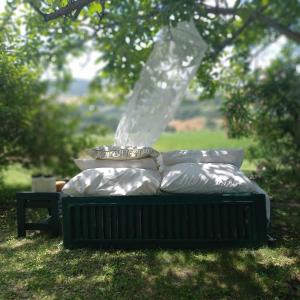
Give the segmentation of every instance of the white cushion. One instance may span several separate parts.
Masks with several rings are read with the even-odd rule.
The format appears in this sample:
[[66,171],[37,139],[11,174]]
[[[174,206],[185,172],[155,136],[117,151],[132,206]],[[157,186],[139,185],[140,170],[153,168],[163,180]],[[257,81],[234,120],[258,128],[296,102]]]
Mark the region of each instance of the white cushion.
[[139,168],[144,169],[157,170],[158,166],[155,160],[151,158],[143,158],[145,159],[129,160],[109,160],[85,159],[74,159],[75,164],[79,167],[80,170],[83,170],[97,168]]
[[231,164],[239,168],[242,164],[244,155],[243,149],[212,149],[210,150],[179,150],[167,152],[162,153],[163,163],[165,166],[169,166],[182,163],[216,163]]
[[88,169],[83,171],[71,179],[64,187],[62,191],[66,194],[72,196],[97,196],[120,195],[149,195],[156,194],[159,189],[161,178],[162,177],[158,171],[133,168],[97,168],[95,169]]
[[252,182],[243,173],[234,166],[229,164],[219,164],[207,163],[203,164],[191,163],[183,163],[165,168],[161,185],[161,190],[166,192],[175,193],[221,193],[244,192],[255,192],[256,190]]

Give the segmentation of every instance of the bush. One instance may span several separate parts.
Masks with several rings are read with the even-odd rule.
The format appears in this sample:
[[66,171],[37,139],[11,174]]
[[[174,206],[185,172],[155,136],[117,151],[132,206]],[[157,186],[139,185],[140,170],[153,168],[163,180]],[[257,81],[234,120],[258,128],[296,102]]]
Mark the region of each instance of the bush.
[[68,175],[77,169],[72,161],[79,151],[89,146],[89,141],[84,134],[78,135],[79,116],[75,114],[71,107],[53,102],[51,99],[43,98],[47,86],[39,80],[41,74],[36,70],[28,66],[21,62],[15,57],[6,53],[0,52],[0,153],[0,165],[2,168],[12,163],[20,163],[24,166],[42,169],[62,175]]
[[230,136],[234,137],[253,136],[258,143],[251,150],[252,158],[261,158],[261,163],[264,169],[275,170],[285,170],[292,174],[296,175],[300,168],[300,75],[297,70],[297,66],[300,62],[299,58],[291,58],[291,55],[286,55],[273,62],[271,66],[265,70],[258,70],[248,78],[246,83],[239,88],[235,88],[228,96],[225,104],[223,108],[225,113]]

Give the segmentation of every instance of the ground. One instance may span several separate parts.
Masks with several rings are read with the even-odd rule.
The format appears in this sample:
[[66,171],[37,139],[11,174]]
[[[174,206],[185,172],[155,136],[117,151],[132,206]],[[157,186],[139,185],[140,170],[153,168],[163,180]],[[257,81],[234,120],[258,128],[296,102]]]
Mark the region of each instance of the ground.
[[[16,239],[16,215],[14,197],[15,191],[28,189],[28,175],[20,168],[13,167],[7,174],[5,184],[0,193],[0,299],[288,299],[300,299],[300,208],[297,199],[283,200],[278,195],[274,195],[272,214],[272,235],[278,239],[275,247],[265,247],[258,249],[235,249],[184,251],[179,250],[119,251],[85,250],[64,250],[61,237],[54,239],[39,233],[32,233],[25,239]],[[40,211],[30,216],[34,219],[41,216],[44,212]],[[172,144],[168,138],[164,137],[166,144]],[[201,145],[206,143],[205,139],[199,139]]]

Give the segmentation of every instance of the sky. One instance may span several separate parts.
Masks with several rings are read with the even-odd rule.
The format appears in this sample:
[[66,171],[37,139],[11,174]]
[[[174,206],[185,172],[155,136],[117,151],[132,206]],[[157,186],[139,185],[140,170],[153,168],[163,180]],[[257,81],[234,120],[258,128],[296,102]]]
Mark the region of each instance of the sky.
[[[73,58],[70,62],[69,66],[71,70],[73,78],[81,79],[90,80],[94,77],[101,66],[96,65],[95,61],[99,55],[95,52],[92,52],[85,56],[85,54],[78,58]],[[252,62],[251,66],[252,68],[263,67],[267,66],[274,57],[276,57],[286,40],[285,37],[280,37],[276,42],[270,45],[255,58]],[[0,14],[3,10],[5,5],[6,0],[0,0]],[[51,73],[49,70],[45,72],[45,77],[51,77]],[[207,4],[213,4],[215,0],[206,0]],[[230,2],[234,3],[234,0],[230,0]]]

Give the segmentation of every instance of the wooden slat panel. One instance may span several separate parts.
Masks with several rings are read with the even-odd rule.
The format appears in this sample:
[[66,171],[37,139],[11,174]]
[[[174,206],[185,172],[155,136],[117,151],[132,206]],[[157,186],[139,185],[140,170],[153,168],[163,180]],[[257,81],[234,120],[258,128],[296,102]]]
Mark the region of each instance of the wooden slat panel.
[[111,239],[111,207],[107,206],[105,206],[103,207],[104,225],[104,238],[107,239]]
[[98,239],[99,239],[99,206],[95,206],[95,238]]
[[251,222],[250,224],[251,218],[251,214],[250,207],[249,205],[245,205],[244,210],[245,229],[245,233],[246,239],[250,239],[251,237]]
[[220,209],[219,205],[215,204],[213,206],[213,214],[214,232],[214,239],[219,240],[221,239],[221,227],[220,223],[221,223]]
[[158,238],[163,239],[164,239],[165,235],[165,229],[164,222],[165,224],[164,215],[164,206],[159,205],[158,207],[157,205],[158,219],[159,217],[158,222]]
[[[105,197],[93,198],[90,204],[87,199],[67,199],[71,201],[64,204],[64,218],[71,221],[67,224],[71,229],[63,231],[65,235],[70,234],[64,240],[65,245],[84,245],[84,243],[97,243],[96,239],[99,239],[99,246],[109,245],[110,241],[115,244],[124,242],[124,246],[137,245],[152,245],[156,246],[175,245],[186,247],[190,244],[195,246],[199,242],[199,246],[212,244],[216,242],[220,245],[246,245],[247,241],[253,245],[264,242],[264,235],[259,233],[260,227],[264,226],[264,215],[258,215],[256,204],[259,199],[254,196],[247,196],[250,200],[246,202],[242,196],[226,196],[223,201],[218,201],[217,196],[207,197],[215,200],[209,202],[199,196],[191,197],[195,202],[189,202],[189,196],[176,195],[171,203],[172,196],[163,198],[162,204],[154,197],[152,203],[141,205],[140,198],[133,198],[135,203],[128,203],[127,198],[124,199],[126,205],[120,203],[115,207],[117,197],[113,197],[112,206],[105,202]],[[101,215],[105,209],[104,220]],[[151,198],[145,197],[146,203]],[[105,227],[105,236],[102,232]],[[76,207],[69,209],[70,205]],[[106,244],[103,238],[107,240]]]
[[203,205],[197,205],[197,228],[198,238],[200,238],[200,239],[204,238],[204,221]]
[[80,206],[75,206],[74,208],[73,206],[74,212],[74,213],[71,218],[74,220],[75,228],[74,235],[75,233],[75,239],[80,239],[82,238],[82,234],[81,217],[81,211]]
[[98,218],[99,230],[98,235],[99,239],[104,239],[104,215],[103,206],[99,206],[99,220]]
[[182,205],[181,208],[181,224],[182,236],[183,238],[187,238],[189,233],[188,232],[189,227],[188,224],[189,221],[188,216],[188,210],[186,205]]
[[121,235],[122,240],[127,238],[128,230],[128,208],[125,206],[121,206],[120,209],[120,216],[119,223]]
[[244,232],[245,232],[244,228],[243,211],[243,204],[238,204],[236,210],[237,217],[236,215],[237,221],[237,230],[238,238],[240,239],[244,239]]
[[222,238],[224,240],[228,240],[229,238],[229,225],[228,208],[228,204],[222,204],[221,212],[221,216]]
[[135,224],[137,235],[137,239],[141,239],[142,237],[142,210],[141,206],[137,206],[136,209],[135,215],[137,216],[135,216],[136,222],[136,226]]
[[131,239],[135,238],[135,234],[134,221],[134,213],[133,208],[132,206],[128,206],[128,238],[132,238]]
[[89,228],[90,226],[89,237],[91,239],[95,239],[96,235],[96,221],[95,212],[95,208],[94,206],[90,206],[89,209]]
[[150,219],[151,225],[150,229],[151,231],[151,238],[153,239],[157,238],[157,226],[158,228],[157,219],[158,221],[157,214],[157,210],[156,212],[157,207],[154,205],[152,205],[151,208],[151,215]]
[[117,239],[119,237],[118,228],[118,210],[116,206],[112,206],[114,207],[111,207],[111,233],[112,239]]
[[143,235],[143,239],[148,239],[149,237],[149,208],[150,210],[149,206],[143,206],[143,212],[142,223]]
[[231,205],[231,214],[233,229],[233,238],[236,239],[237,239],[237,229],[238,223],[236,210],[237,206],[235,205]]
[[172,217],[173,212],[172,210],[172,206],[168,205],[165,208],[165,218],[166,238],[171,239],[173,238],[173,234],[172,223],[173,225],[172,219],[173,215]]
[[213,237],[213,232],[212,215],[212,208],[210,204],[206,204],[205,207],[205,212],[204,214],[206,222],[205,235],[206,238],[212,239]]
[[197,238],[197,214],[196,216],[197,210],[197,206],[193,205],[189,205],[189,227],[190,237],[194,239]]
[[174,228],[175,228],[174,234],[176,239],[180,239],[182,237],[181,226],[182,221],[180,211],[180,206],[178,205],[174,205],[174,212],[175,220],[175,224]]
[[82,206],[81,209],[82,213],[81,218],[82,216],[82,227],[83,237],[84,239],[88,239],[89,230],[88,213],[88,207],[84,206]]

